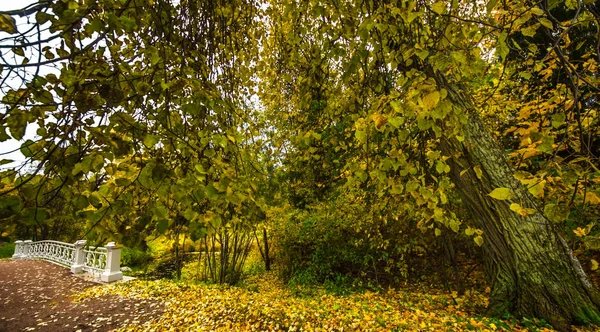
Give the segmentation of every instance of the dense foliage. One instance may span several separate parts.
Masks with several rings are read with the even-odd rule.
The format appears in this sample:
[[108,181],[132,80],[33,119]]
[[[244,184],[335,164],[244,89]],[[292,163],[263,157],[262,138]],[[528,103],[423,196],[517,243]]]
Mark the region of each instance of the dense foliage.
[[[489,315],[536,316],[565,331],[572,324],[600,323],[600,297],[581,268],[596,272],[600,233],[595,224],[600,214],[600,126],[598,114],[599,10],[593,1],[367,1],[277,1],[62,0],[36,2],[26,7],[0,13],[0,70],[1,88],[0,142],[17,142],[26,161],[18,166],[3,158],[0,188],[0,230],[4,239],[51,239],[71,241],[84,237],[94,244],[114,240],[129,248],[126,258],[130,264],[147,265],[150,253],[174,253],[174,278],[192,272],[194,279],[233,284],[240,282],[248,255],[258,250],[268,270],[272,260],[285,281],[378,288],[434,275],[462,295],[466,279],[474,269],[485,270],[490,286]],[[197,252],[194,268],[183,269],[188,251]]]

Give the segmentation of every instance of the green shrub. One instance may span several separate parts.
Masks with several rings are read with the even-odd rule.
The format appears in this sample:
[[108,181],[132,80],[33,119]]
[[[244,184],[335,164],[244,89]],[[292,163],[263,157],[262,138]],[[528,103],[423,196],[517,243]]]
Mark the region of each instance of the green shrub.
[[406,275],[406,264],[404,260],[409,241],[400,239],[399,223],[385,223],[380,220],[372,221],[356,218],[345,218],[321,211],[306,212],[297,210],[279,222],[273,232],[274,244],[277,248],[277,259],[282,277],[292,285],[305,284],[323,284],[334,293],[342,293],[351,286],[363,287],[364,285],[397,282],[399,277]]
[[121,266],[138,267],[142,267],[146,265],[150,262],[152,258],[150,254],[146,253],[146,252],[136,248],[132,248],[124,247],[121,254]]
[[0,258],[11,258],[14,253],[15,248],[15,244],[13,243],[4,243],[0,245]]

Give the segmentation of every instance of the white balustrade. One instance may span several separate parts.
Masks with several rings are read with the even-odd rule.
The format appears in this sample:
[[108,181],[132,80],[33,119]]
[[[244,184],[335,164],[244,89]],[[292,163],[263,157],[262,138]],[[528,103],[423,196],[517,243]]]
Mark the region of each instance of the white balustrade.
[[81,273],[84,271],[83,269],[85,265],[85,258],[84,247],[87,241],[85,240],[79,240],[74,243],[73,258],[73,263],[71,266],[71,272],[75,274]]
[[95,275],[98,276],[103,272],[106,267],[108,252],[106,248],[100,247],[89,247],[83,250],[84,254],[84,265],[83,270]]
[[30,240],[22,241],[19,240],[15,242],[15,252],[12,259],[43,259],[70,268],[72,273],[77,274],[85,271],[105,282],[110,282],[121,280],[123,276],[120,270],[120,253],[121,249],[116,247],[115,242],[110,242],[104,247],[99,247],[85,246],[86,240],[79,240],[73,244],[56,241],[47,240],[34,242]]
[[23,241],[19,240],[15,241],[15,251],[13,256],[11,257],[14,259],[20,259],[22,256]]
[[110,242],[106,245],[107,255],[106,263],[104,271],[101,275],[101,280],[105,282],[110,282],[122,279],[123,277],[122,273],[120,270],[120,257],[121,249],[117,247],[114,242]]

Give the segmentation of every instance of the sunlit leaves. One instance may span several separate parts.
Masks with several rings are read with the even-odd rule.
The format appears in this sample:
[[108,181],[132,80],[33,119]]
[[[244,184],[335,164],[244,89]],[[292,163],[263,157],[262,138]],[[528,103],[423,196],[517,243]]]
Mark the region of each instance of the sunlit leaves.
[[531,208],[523,208],[520,204],[516,203],[512,203],[510,206],[510,209],[515,212],[522,216],[526,216],[530,214],[532,214],[536,212],[536,210]]
[[491,197],[498,200],[508,200],[514,197],[514,195],[512,191],[508,188],[495,188],[495,189],[487,195]]
[[553,29],[553,25],[551,21],[549,19],[542,17],[538,18],[540,24],[549,29]]
[[428,109],[433,109],[438,103],[440,99],[440,95],[439,91],[433,91],[433,92],[426,94],[423,98],[423,102],[424,106]]
[[249,287],[223,287],[177,283],[166,281],[135,281],[102,287],[92,287],[77,296],[77,301],[108,295],[115,295],[133,298],[150,298],[167,304],[164,315],[142,326],[130,325],[127,330],[138,330],[142,328],[175,329],[183,324],[189,329],[249,331],[254,330],[286,331],[293,330],[338,330],[343,329],[384,331],[391,330],[424,330],[469,329],[494,330],[501,325],[504,329],[517,330],[522,327],[501,320],[471,316],[473,308],[484,305],[487,300],[484,294],[471,290],[464,296],[453,293],[422,288],[407,290],[387,290],[381,294],[370,291],[343,296],[332,295],[319,288],[298,286],[296,293],[284,286],[270,275],[248,281]]
[[600,197],[595,193],[590,191],[586,193],[585,198],[585,202],[586,202],[592,205],[599,205],[600,203]]

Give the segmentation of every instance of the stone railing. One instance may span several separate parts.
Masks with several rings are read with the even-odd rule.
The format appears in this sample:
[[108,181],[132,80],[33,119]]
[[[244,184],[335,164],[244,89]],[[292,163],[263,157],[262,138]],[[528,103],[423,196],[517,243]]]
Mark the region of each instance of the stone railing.
[[43,259],[71,269],[71,272],[76,274],[86,272],[98,277],[104,282],[111,282],[123,279],[120,269],[120,257],[121,249],[116,247],[115,242],[110,242],[104,247],[96,247],[86,246],[86,240],[79,240],[73,244],[47,240],[34,242],[30,240],[22,241],[15,241],[15,251],[12,259]]

